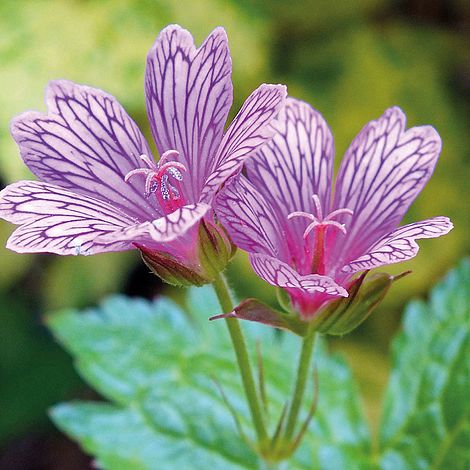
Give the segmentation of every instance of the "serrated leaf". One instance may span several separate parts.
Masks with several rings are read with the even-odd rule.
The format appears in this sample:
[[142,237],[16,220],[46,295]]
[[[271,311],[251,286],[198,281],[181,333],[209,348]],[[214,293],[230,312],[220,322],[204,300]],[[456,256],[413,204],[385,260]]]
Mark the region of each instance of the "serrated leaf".
[[[195,436],[180,437],[180,427],[184,428],[189,421],[170,408],[166,414],[159,409],[161,417],[169,421],[161,429],[148,424],[146,413],[137,406],[133,407],[121,408],[106,403],[72,403],[57,406],[52,413],[53,420],[73,437],[80,441],[85,450],[97,456],[97,463],[100,468],[137,470],[156,469],[183,469],[206,470],[207,468],[235,470],[246,468],[254,468],[256,461],[252,453],[245,455],[237,448],[237,442],[225,444],[224,448],[218,448],[204,440],[204,435],[199,439]],[[173,431],[170,426],[176,426]],[[220,435],[220,440],[226,436]],[[231,455],[230,451],[237,453]]]
[[[210,316],[221,311],[210,288],[190,289],[186,312],[165,298],[154,302],[116,297],[107,300],[98,308],[83,313],[67,311],[51,316],[48,322],[59,341],[74,355],[79,373],[111,403],[75,403],[60,405],[53,409],[52,418],[61,429],[80,442],[86,451],[96,456],[100,466],[107,469],[165,469],[198,468],[249,469],[259,468],[256,455],[237,433],[236,425],[213,379],[221,385],[249,437],[253,438],[248,411],[246,407],[234,356],[224,324],[207,321]],[[315,363],[318,370],[320,396],[318,409],[303,444],[289,464],[290,469],[342,469],[369,468],[369,435],[349,368],[339,359],[328,355],[321,344],[317,349]],[[249,345],[259,342],[264,360],[264,373],[268,386],[270,429],[274,431],[275,421],[291,391],[300,340],[292,335],[280,336],[264,326],[252,325],[246,329]]]
[[433,291],[428,303],[420,302],[411,303],[405,311],[404,331],[395,341],[393,351],[393,370],[385,401],[384,416],[381,431],[382,469],[461,469],[470,468],[470,290],[470,261],[463,262],[440,284]]

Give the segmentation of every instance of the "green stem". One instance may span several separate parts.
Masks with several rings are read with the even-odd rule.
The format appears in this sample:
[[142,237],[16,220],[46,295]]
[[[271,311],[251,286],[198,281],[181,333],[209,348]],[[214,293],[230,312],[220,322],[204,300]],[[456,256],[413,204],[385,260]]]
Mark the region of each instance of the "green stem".
[[286,462],[267,462],[263,460],[262,459],[259,463],[259,470],[287,470],[287,467]]
[[315,332],[310,332],[303,339],[301,352],[298,365],[296,383],[287,421],[284,438],[287,442],[291,439],[294,433],[297,420],[305,390],[306,383],[309,376],[310,363],[316,336]]
[[[259,442],[265,442],[268,438],[258,397],[245,341],[238,320],[234,318],[226,318],[226,322],[235,352],[239,368],[246,397]],[[212,283],[222,309],[225,314],[233,311],[233,304],[229,290],[223,275],[219,274]]]

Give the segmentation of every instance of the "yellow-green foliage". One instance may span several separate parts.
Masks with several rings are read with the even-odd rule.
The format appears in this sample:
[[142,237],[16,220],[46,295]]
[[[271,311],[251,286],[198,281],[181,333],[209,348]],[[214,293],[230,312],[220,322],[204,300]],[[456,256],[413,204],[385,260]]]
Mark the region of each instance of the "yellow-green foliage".
[[[456,229],[441,240],[423,240],[421,252],[414,260],[389,268],[393,274],[411,268],[415,273],[395,285],[380,310],[359,329],[356,337],[367,336],[367,345],[347,341],[351,356],[375,397],[381,384],[371,385],[368,381],[382,382],[373,364],[383,364],[379,352],[386,349],[391,332],[396,328],[402,305],[411,296],[424,295],[437,279],[468,250],[470,179],[469,151],[470,147],[469,105],[464,98],[465,80],[464,40],[451,25],[405,16],[395,2],[383,0],[338,1],[324,0],[285,1],[243,0],[69,0],[3,0],[0,4],[0,179],[4,184],[31,176],[23,164],[8,131],[9,120],[21,112],[32,109],[46,111],[43,99],[45,85],[50,79],[64,78],[101,88],[115,95],[149,137],[143,90],[145,56],[160,29],[170,23],[178,23],[190,30],[199,44],[215,26],[222,25],[228,32],[234,67],[235,111],[250,91],[263,82],[286,83],[292,95],[310,102],[324,114],[335,135],[338,162],[353,137],[368,121],[377,117],[390,105],[401,105],[409,119],[409,125],[433,124],[439,132],[444,144],[441,159],[434,176],[408,214],[406,222],[436,215],[449,215]],[[141,260],[136,253],[103,255],[85,258],[44,256],[34,271],[29,270],[36,256],[11,253],[2,247],[14,227],[0,220],[0,295],[13,287],[18,291],[31,285],[23,283],[26,273],[29,280],[41,281],[40,302],[44,309],[89,305],[106,293],[118,291],[131,268]],[[240,296],[253,296],[275,304],[274,290],[253,274],[245,256],[239,252],[229,271],[232,283]],[[458,15],[464,16],[464,4],[453,3]],[[377,414],[371,395],[372,415]]]

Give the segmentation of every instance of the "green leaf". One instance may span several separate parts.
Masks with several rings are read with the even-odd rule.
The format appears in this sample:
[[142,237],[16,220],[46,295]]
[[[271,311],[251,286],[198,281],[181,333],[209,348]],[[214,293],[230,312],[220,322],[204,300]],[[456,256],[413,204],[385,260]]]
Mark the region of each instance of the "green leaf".
[[384,415],[381,432],[382,469],[462,469],[470,467],[470,401],[469,397],[470,383],[470,262],[466,259],[447,278],[434,289],[428,303],[418,302],[411,303],[405,311],[404,332],[394,341],[393,358],[394,365],[385,401]]
[[[258,466],[257,456],[237,433],[236,425],[213,379],[221,385],[249,438],[254,438],[233,354],[224,322],[209,322],[208,317],[221,311],[209,287],[190,290],[186,311],[164,298],[154,302],[116,297],[108,299],[98,308],[85,312],[67,311],[50,316],[48,322],[59,341],[74,355],[79,373],[111,403],[74,403],[59,405],[52,410],[52,418],[59,427],[80,443],[86,451],[96,456],[99,465],[107,469],[205,469],[209,468],[238,469],[252,469]],[[329,356],[321,343],[316,352],[315,361],[319,378],[319,406],[304,442],[289,464],[289,469],[342,469],[369,468],[370,439],[349,368],[338,358]],[[250,347],[259,342],[264,360],[264,370],[270,406],[268,412],[270,429],[272,433],[286,399],[290,395],[300,340],[293,335],[280,335],[265,326],[250,325],[245,329]],[[313,383],[307,395],[313,398]],[[310,403],[306,403],[303,411],[304,417]]]

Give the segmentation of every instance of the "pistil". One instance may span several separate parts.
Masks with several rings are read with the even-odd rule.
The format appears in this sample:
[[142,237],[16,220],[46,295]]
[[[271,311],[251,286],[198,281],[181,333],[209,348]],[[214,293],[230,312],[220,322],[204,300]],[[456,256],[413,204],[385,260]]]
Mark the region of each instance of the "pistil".
[[185,205],[185,201],[182,192],[180,183],[183,179],[182,172],[187,171],[186,167],[181,163],[173,161],[169,161],[169,158],[175,158],[179,156],[179,152],[175,150],[169,150],[163,154],[159,162],[156,163],[146,155],[141,155],[140,157],[147,167],[134,169],[126,174],[124,179],[126,183],[133,177],[137,175],[145,175],[145,197],[149,197],[153,194],[155,194],[158,202],[165,213],[168,214]]
[[[323,213],[319,197],[316,194],[312,196],[314,202],[316,215],[302,211],[297,211],[293,212],[288,215],[289,220],[295,217],[301,217],[306,218],[312,222],[306,228],[303,234],[303,238],[306,242],[309,235],[313,230],[313,239],[312,262],[311,269],[313,273],[324,275],[326,273],[325,262],[326,231],[329,227],[333,227],[345,234],[346,234],[346,226],[332,219],[342,214],[353,215],[353,211],[347,208],[343,208],[335,210],[323,217]],[[310,252],[308,246],[306,246],[306,253]]]
[[314,232],[314,245],[312,261],[312,273],[325,274],[325,233],[327,226],[320,224],[315,227]]

